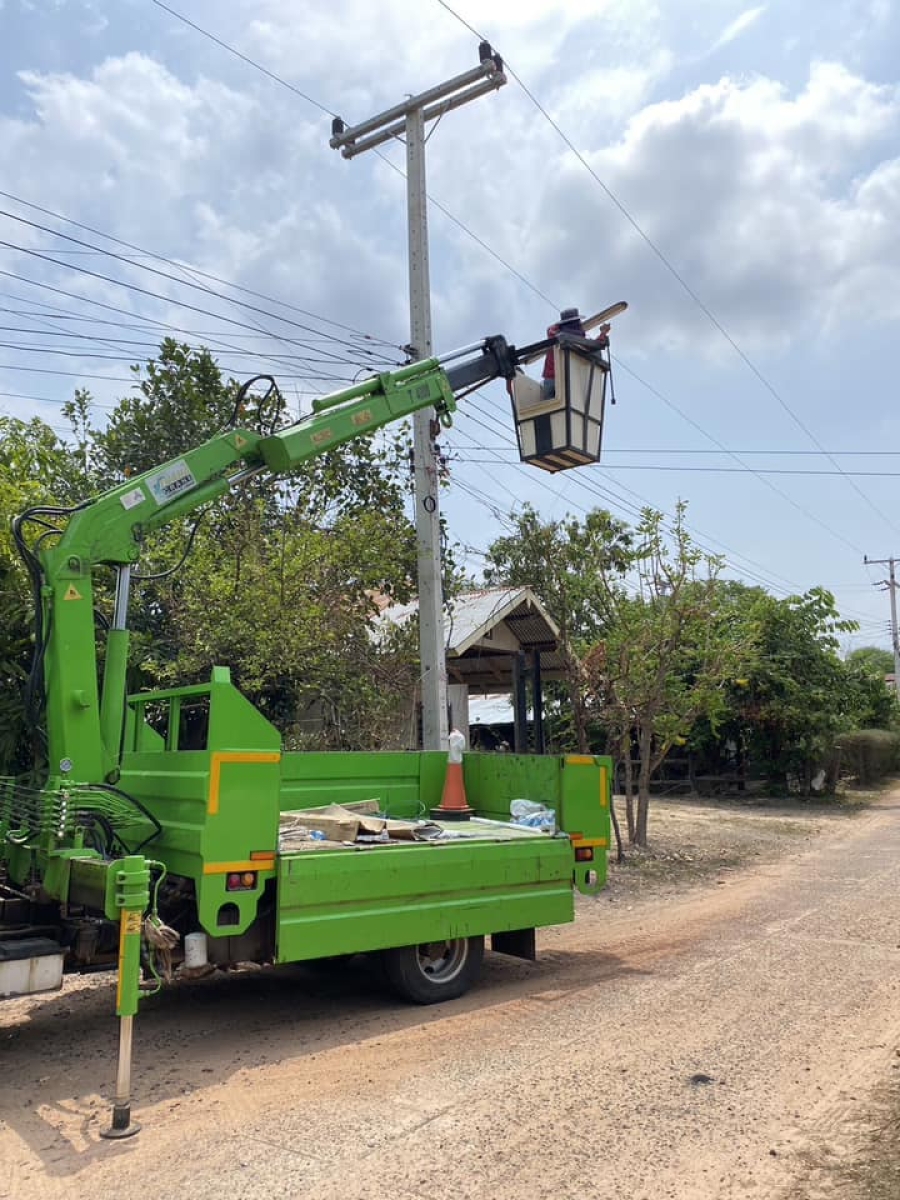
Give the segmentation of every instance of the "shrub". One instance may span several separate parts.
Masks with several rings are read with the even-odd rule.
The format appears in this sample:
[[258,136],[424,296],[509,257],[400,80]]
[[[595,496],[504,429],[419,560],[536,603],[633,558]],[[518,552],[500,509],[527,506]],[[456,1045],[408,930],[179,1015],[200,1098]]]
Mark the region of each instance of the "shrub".
[[863,729],[842,734],[835,744],[840,751],[842,771],[855,777],[859,783],[866,784],[876,781],[900,768],[900,734],[880,729]]

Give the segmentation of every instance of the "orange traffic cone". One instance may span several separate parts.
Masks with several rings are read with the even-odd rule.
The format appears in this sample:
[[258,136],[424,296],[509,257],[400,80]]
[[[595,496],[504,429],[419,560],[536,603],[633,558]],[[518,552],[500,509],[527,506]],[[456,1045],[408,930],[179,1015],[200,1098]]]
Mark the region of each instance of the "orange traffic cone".
[[449,735],[449,747],[448,762],[441,805],[431,810],[431,818],[447,820],[468,820],[475,811],[468,805],[465,791],[463,773],[463,752],[465,745],[465,736],[455,728]]

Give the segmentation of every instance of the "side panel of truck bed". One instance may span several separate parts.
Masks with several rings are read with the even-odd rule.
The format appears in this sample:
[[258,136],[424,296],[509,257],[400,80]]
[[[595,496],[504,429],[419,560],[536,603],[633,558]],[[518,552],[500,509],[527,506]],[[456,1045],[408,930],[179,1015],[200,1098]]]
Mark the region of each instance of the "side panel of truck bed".
[[431,941],[570,922],[574,918],[571,847],[567,838],[523,831],[524,836],[511,836],[487,830],[486,836],[433,844],[295,852],[278,857],[277,962],[289,962]]

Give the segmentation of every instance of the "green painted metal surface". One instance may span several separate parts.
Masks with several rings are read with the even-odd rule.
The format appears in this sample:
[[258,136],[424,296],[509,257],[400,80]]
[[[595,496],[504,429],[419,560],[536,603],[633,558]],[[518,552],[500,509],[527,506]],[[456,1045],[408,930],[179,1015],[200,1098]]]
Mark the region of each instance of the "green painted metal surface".
[[38,542],[34,550],[42,575],[41,591],[45,637],[43,663],[47,700],[46,716],[50,775],[55,784],[98,782],[118,771],[128,642],[126,630],[114,632],[104,674],[102,698],[98,693],[93,601],[93,572],[99,565],[129,566],[138,560],[143,539],[151,532],[229,492],[233,480],[249,471],[273,479],[312,458],[421,409],[435,405],[444,415],[456,409],[448,378],[434,358],[371,379],[326,399],[319,413],[307,421],[266,437],[251,429],[231,428],[171,461],[135,477],[71,512],[58,538]]
[[278,880],[277,961],[284,962],[572,921],[574,913],[571,882],[572,854],[567,839],[542,836],[539,841],[463,843],[339,851],[303,851],[280,858]]
[[[200,923],[208,933],[233,935],[244,931],[253,921],[266,880],[274,875],[278,836],[281,742],[278,732],[231,683],[228,668],[215,668],[210,684],[141,694],[129,699],[120,786],[141,801],[162,825],[162,833],[152,840],[152,854],[166,863],[169,873],[194,880]],[[227,892],[227,874],[243,870],[257,871],[258,885],[253,891]],[[147,717],[156,721],[155,738],[147,737]],[[179,749],[191,740],[201,740],[202,749]]]

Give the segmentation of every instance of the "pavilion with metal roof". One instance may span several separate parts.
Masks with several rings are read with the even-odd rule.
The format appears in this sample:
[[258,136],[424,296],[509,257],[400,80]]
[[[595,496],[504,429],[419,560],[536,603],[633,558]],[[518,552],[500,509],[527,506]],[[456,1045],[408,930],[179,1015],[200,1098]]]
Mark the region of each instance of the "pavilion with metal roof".
[[[466,592],[454,599],[445,620],[446,658],[449,696],[455,724],[468,731],[468,696],[473,695],[512,695],[515,715],[515,748],[525,750],[528,739],[525,702],[525,678],[532,677],[534,699],[534,749],[541,753],[544,747],[542,689],[543,680],[563,678],[563,663],[559,648],[559,627],[530,587],[501,587]],[[404,605],[391,605],[382,610],[382,618],[401,625],[417,616],[418,603],[414,601]]]

